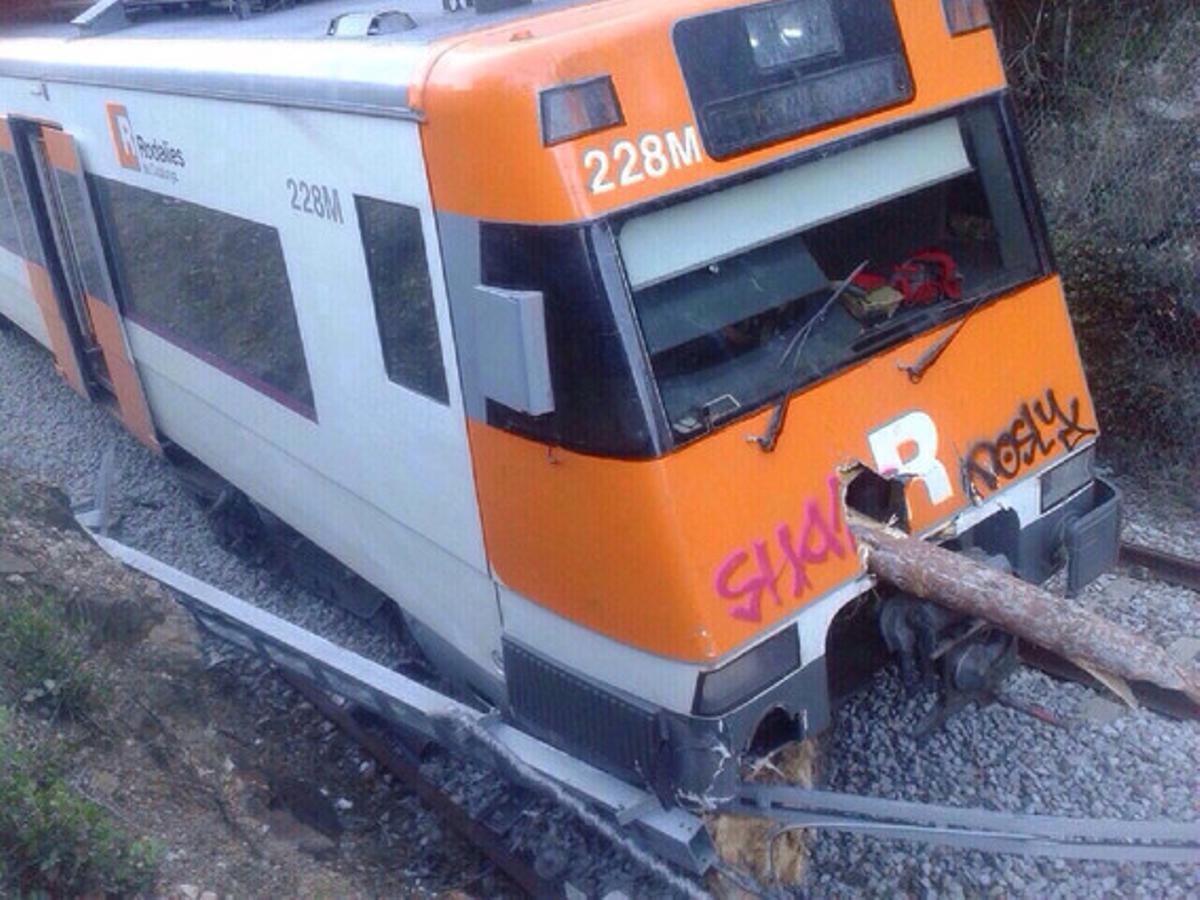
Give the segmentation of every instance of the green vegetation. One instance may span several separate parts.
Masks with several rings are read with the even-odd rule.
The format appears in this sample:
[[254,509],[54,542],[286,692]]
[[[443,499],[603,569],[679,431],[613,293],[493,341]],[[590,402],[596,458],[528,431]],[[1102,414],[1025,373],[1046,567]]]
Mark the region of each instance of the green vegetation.
[[9,734],[7,710],[0,706],[0,893],[14,891],[20,896],[128,895],[149,892],[155,884],[159,849],[149,841],[132,840],[114,825],[107,811],[76,794],[62,778],[57,764],[41,753],[17,749]]
[[71,788],[64,776],[70,769],[69,761],[59,758],[49,740],[36,740],[37,728],[17,729],[19,710],[35,709],[63,728],[78,720],[88,721],[103,708],[103,690],[88,657],[88,635],[70,620],[64,600],[52,593],[0,590],[0,700],[9,706],[0,705],[0,896],[125,896],[152,891],[157,876],[159,849],[151,842],[132,839],[116,826],[109,812]]
[[35,704],[48,711],[53,718],[77,719],[85,715],[96,701],[97,685],[95,676],[87,667],[86,638],[69,622],[63,600],[54,594],[10,595],[0,600],[0,665],[3,669],[3,685],[11,700],[24,704]]

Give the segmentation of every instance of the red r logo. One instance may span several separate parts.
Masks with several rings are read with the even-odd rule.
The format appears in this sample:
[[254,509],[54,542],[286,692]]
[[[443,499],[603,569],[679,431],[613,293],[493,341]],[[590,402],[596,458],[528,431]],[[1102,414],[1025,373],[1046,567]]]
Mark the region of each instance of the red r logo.
[[141,167],[136,145],[135,138],[128,112],[124,106],[116,104],[106,104],[112,140],[118,161],[124,168],[140,171]]

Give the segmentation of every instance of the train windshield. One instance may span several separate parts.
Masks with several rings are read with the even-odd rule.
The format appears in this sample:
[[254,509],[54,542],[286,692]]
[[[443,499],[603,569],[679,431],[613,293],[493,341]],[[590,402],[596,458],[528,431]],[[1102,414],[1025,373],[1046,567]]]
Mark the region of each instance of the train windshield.
[[1016,177],[1010,134],[997,104],[983,104],[942,119],[869,140],[735,186],[629,218],[619,226],[618,243],[659,391],[676,443],[700,435],[719,422],[758,408],[780,396],[966,311],[978,303],[1042,275],[1046,266]]

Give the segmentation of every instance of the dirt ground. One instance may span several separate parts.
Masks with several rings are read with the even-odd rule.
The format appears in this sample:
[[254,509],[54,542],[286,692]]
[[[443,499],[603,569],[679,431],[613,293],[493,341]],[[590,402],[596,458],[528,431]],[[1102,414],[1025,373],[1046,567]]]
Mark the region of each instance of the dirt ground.
[[[244,660],[206,661],[193,621],[157,584],[123,568],[100,551],[74,523],[59,491],[0,473],[0,604],[57,594],[86,621],[93,639],[87,666],[98,675],[103,701],[82,721],[56,720],[16,698],[0,698],[10,709],[10,735],[26,749],[69,754],[69,783],[82,795],[105,808],[130,836],[153,839],[162,849],[158,896],[193,900],[256,896],[355,897],[425,894],[420,885],[397,876],[413,854],[462,854],[463,847],[429,848],[426,840],[406,844],[403,824],[389,820],[412,801],[391,788],[366,759],[346,766],[347,745],[313,709],[288,697],[269,669],[250,680]],[[459,869],[466,888],[473,878],[471,865]]]

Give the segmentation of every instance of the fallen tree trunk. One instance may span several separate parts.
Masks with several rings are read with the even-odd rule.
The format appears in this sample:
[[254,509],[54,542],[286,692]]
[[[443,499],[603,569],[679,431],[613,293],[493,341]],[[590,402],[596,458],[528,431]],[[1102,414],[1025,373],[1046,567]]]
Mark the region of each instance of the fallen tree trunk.
[[1200,706],[1200,675],[1175,662],[1160,647],[1118,625],[1079,608],[1027,582],[927,542],[895,535],[880,528],[855,525],[853,532],[866,552],[868,571],[907,592],[992,623],[1025,640],[1068,659],[1130,681],[1148,682],[1165,690],[1179,692]]

